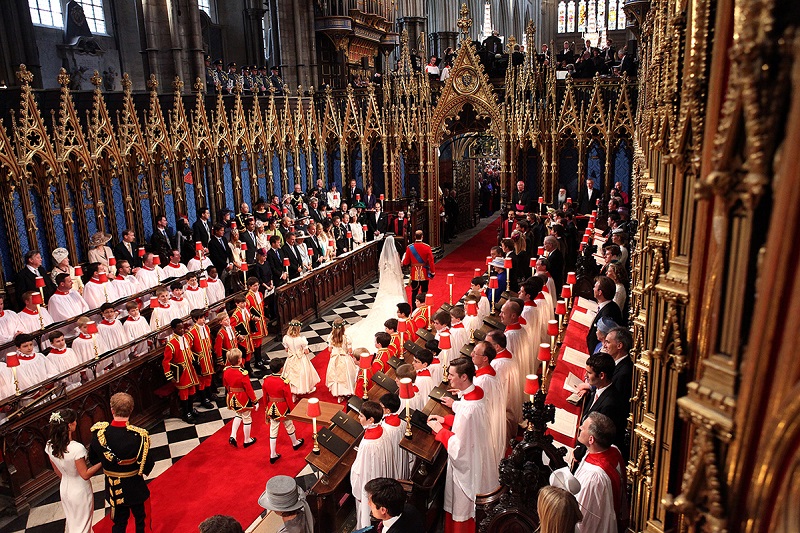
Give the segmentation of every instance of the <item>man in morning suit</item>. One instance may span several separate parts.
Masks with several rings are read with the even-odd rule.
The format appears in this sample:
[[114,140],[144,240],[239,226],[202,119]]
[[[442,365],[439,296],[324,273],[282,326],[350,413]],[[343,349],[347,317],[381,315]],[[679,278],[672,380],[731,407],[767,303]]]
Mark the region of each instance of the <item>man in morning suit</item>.
[[15,278],[16,286],[20,308],[24,308],[25,304],[22,298],[27,291],[40,292],[36,285],[36,277],[42,277],[45,284],[43,288],[44,298],[45,304],[55,291],[56,287],[51,277],[47,273],[42,265],[42,257],[40,252],[34,249],[29,251],[24,255],[25,267],[17,273]]
[[597,338],[596,334],[598,321],[604,317],[608,317],[617,324],[625,326],[628,323],[623,318],[620,308],[613,300],[615,294],[616,288],[614,281],[605,276],[598,276],[595,281],[594,288],[594,296],[598,304],[597,313],[592,323],[588,334],[586,338],[586,345],[588,349],[588,353],[592,353],[597,343]]
[[245,252],[245,259],[248,264],[253,264],[255,261],[255,254],[257,247],[255,235],[255,217],[250,217],[246,219],[244,228],[240,232],[240,237],[243,242],[247,244],[247,249]]
[[148,432],[129,423],[134,404],[132,396],[122,391],[111,396],[110,405],[113,422],[97,422],[91,429],[93,436],[89,448],[89,459],[91,463],[102,462],[105,475],[106,500],[111,507],[112,533],[124,533],[126,528],[131,513],[133,514],[137,533],[144,532],[148,524],[149,498],[150,492],[144,478],[152,471],[154,464],[153,456],[149,453],[150,439]]
[[616,432],[614,443],[627,458],[627,454],[623,447],[629,407],[623,400],[618,390],[613,386],[612,377],[614,370],[614,359],[608,354],[601,352],[588,358],[586,364],[586,382],[590,388],[584,396],[584,403],[581,418],[581,422],[585,421],[589,414],[593,412],[598,412],[610,417],[615,426]]
[[589,215],[592,210],[596,209],[596,203],[601,195],[600,191],[594,187],[594,180],[590,178],[586,180],[586,188],[581,190],[579,194],[578,212],[585,215]]
[[162,264],[166,265],[169,261],[173,247],[171,231],[168,227],[166,216],[161,215],[156,218],[156,226],[151,236],[150,247],[152,252],[160,256]]
[[388,228],[388,218],[386,213],[382,211],[380,202],[376,202],[374,212],[365,214],[368,229],[366,237],[367,241],[373,241],[378,235],[386,232]]
[[210,220],[210,213],[209,209],[205,207],[201,207],[198,211],[197,215],[197,219],[192,228],[193,230],[193,240],[196,242],[201,242],[203,246],[207,248],[211,237],[211,230],[212,226]]
[[551,235],[549,235],[544,238],[543,244],[547,255],[548,267],[548,271],[551,275],[557,289],[562,286],[564,279],[564,255],[560,249],[558,239]]
[[288,270],[290,279],[295,279],[300,277],[302,266],[302,258],[299,249],[299,244],[296,243],[296,235],[293,231],[286,235],[286,241],[284,245],[281,249],[281,257],[289,257],[289,265]]
[[286,268],[283,264],[283,256],[281,248],[281,237],[277,235],[272,235],[269,240],[270,244],[270,248],[267,252],[267,263],[269,264],[272,274],[273,285],[277,287],[287,283],[288,279]]
[[128,261],[131,267],[135,270],[142,267],[142,260],[138,253],[139,246],[135,241],[135,230],[127,229],[122,232],[122,241],[113,248],[113,253],[118,262],[124,260]]
[[423,233],[420,229],[415,232],[415,242],[407,247],[402,262],[403,266],[411,266],[411,272],[410,276],[412,292],[410,300],[414,301],[416,294],[421,291],[423,295],[428,293],[429,280],[435,276],[434,259],[430,246],[422,242]]
[[312,263],[312,268],[315,268],[320,265],[320,261],[323,254],[321,244],[317,236],[315,224],[310,224],[307,228],[308,236],[305,240],[305,245],[307,246]]
[[355,179],[351,179],[348,187],[344,191],[343,199],[348,205],[353,206],[357,200],[358,201],[364,198],[364,193],[361,188],[357,187]]
[[608,332],[603,343],[603,351],[609,354],[614,359],[615,365],[614,371],[612,377],[612,383],[619,392],[624,403],[628,404],[632,393],[633,369],[633,362],[629,354],[632,344],[632,336],[630,332],[627,328],[617,327]]
[[364,488],[369,498],[369,504],[372,516],[380,521],[375,530],[384,533],[415,533],[425,531],[424,522],[418,510],[412,505],[406,503],[406,494],[400,482],[392,478],[379,477],[371,480],[366,483]]
[[233,260],[232,252],[227,240],[224,236],[225,228],[224,224],[217,222],[213,228],[213,236],[209,242],[209,258],[217,270],[220,275],[227,270],[229,270]]

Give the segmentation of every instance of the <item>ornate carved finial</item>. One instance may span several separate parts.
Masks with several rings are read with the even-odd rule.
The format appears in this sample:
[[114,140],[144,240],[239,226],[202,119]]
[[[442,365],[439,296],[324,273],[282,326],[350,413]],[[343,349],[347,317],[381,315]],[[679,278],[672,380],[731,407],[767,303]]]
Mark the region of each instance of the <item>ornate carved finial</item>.
[[68,87],[70,82],[70,77],[65,68],[62,67],[59,72],[57,77],[57,81],[62,88]]
[[175,92],[181,92],[184,86],[184,82],[177,76],[176,75],[172,85]]
[[202,92],[205,87],[205,85],[203,81],[202,81],[200,77],[196,77],[195,83],[193,85],[193,89],[197,92]]
[[90,78],[90,82],[98,89],[99,89],[102,83],[103,79],[100,75],[98,70],[94,70],[92,77]]
[[154,93],[157,89],[159,84],[155,74],[151,74],[147,83],[147,87]]
[[121,84],[123,88],[123,91],[127,92],[131,92],[132,83],[131,81],[128,73],[123,73]]
[[515,36],[511,35],[508,39],[508,43],[507,47],[509,52],[510,53],[514,51],[514,47],[517,43]]
[[465,36],[469,31],[472,25],[472,21],[467,3],[462,3],[459,14],[460,15],[457,24],[458,27]]
[[27,69],[26,65],[20,64],[19,70],[16,74],[17,79],[20,81],[23,86],[29,85],[33,80],[33,74],[29,71]]

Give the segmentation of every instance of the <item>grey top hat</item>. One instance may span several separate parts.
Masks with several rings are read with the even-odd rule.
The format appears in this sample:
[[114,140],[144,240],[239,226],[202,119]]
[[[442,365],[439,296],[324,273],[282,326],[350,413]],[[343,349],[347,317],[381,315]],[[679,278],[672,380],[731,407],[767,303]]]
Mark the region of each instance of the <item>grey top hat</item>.
[[293,478],[285,475],[280,475],[272,477],[267,483],[265,491],[261,495],[258,500],[259,505],[264,508],[271,511],[286,512],[298,510],[303,507],[305,501],[300,498],[301,490]]

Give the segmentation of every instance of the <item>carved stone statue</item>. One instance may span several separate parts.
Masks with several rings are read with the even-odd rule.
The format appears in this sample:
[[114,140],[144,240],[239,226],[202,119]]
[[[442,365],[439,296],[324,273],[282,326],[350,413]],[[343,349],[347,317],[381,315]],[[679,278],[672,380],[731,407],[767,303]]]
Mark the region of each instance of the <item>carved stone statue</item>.
[[103,86],[104,90],[108,92],[115,90],[115,81],[118,76],[118,74],[113,67],[109,67],[103,71],[102,77],[103,81]]

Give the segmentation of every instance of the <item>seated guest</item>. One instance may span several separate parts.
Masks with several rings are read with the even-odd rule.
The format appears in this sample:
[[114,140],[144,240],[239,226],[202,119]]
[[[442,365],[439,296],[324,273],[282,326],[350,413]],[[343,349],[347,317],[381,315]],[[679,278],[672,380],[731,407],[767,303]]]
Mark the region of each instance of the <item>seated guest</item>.
[[581,527],[581,531],[593,531],[611,533],[625,530],[627,525],[626,468],[624,460],[619,450],[613,444],[617,431],[614,423],[609,417],[597,412],[592,412],[584,420],[579,429],[578,440],[586,449],[586,453],[575,471],[575,477],[580,484],[580,488],[575,497],[587,517]]
[[351,484],[356,506],[356,528],[360,529],[370,525],[370,508],[368,495],[364,492],[364,487],[367,482],[378,477],[389,477],[394,469],[394,452],[391,441],[385,435],[380,423],[383,412],[381,405],[372,401],[365,401],[358,416],[359,421],[364,429],[364,434],[351,469],[350,476]]
[[105,265],[98,263],[92,263],[87,266],[86,273],[89,279],[84,288],[83,295],[90,309],[97,309],[104,303],[112,302],[118,299],[115,287],[109,283],[107,270]]
[[43,288],[44,300],[46,304],[50,297],[55,291],[55,284],[42,265],[42,258],[40,252],[34,249],[25,253],[24,257],[25,267],[16,274],[15,279],[15,288],[18,295],[18,300],[20,307],[24,307],[23,295],[27,292],[39,290],[36,285],[36,277],[43,277],[45,284]]
[[392,533],[421,532],[425,530],[424,520],[419,512],[413,505],[406,503],[406,493],[401,483],[395,479],[384,477],[372,479],[366,483],[364,490],[368,496],[372,516],[380,521],[379,531],[386,533]]
[[0,344],[4,344],[12,341],[17,334],[22,333],[22,325],[18,317],[17,313],[5,309],[5,303],[6,297],[5,293],[0,293]]
[[114,255],[117,259],[118,265],[120,260],[127,260],[135,273],[142,265],[142,260],[138,252],[139,246],[135,241],[135,230],[127,229],[122,232],[122,241],[114,247],[113,252]]
[[56,276],[57,289],[49,301],[48,308],[50,314],[54,321],[58,322],[71,319],[90,310],[88,305],[84,299],[73,287],[73,279],[68,273],[61,273]]
[[170,262],[162,269],[167,278],[178,278],[188,273],[187,267],[181,263],[181,254],[179,250],[173,249],[170,255]]
[[[53,364],[56,374],[62,374],[68,372],[82,363],[73,349],[67,346],[64,334],[60,330],[49,334],[48,339],[51,345],[51,348],[47,356],[48,361]],[[66,386],[67,391],[77,388],[80,384],[81,379],[80,374],[76,372],[66,377],[63,381]]]
[[109,259],[114,257],[112,250],[107,244],[113,236],[101,232],[97,232],[91,236],[88,245],[89,246],[88,257],[89,263],[100,263],[106,267],[106,272],[112,276],[116,273],[116,267],[111,265]]
[[82,294],[83,288],[83,281],[80,276],[75,276],[75,269],[70,264],[68,251],[64,248],[56,248],[52,253],[54,261],[54,266],[50,274],[52,281],[58,286],[56,279],[59,274],[67,274],[73,279],[73,288],[80,294]]
[[[119,260],[117,263],[117,274],[110,283],[114,290],[118,299],[127,298],[139,293],[141,290],[138,280],[131,273],[131,268],[130,263],[126,260]],[[124,305],[117,309],[121,312],[121,316],[125,316],[127,311],[124,309]]]
[[285,525],[277,533],[313,533],[313,516],[310,508],[306,501],[305,493],[297,484],[294,478],[283,475],[275,475],[267,482],[266,489],[259,498],[258,502],[261,507],[273,512],[281,518]]
[[[123,326],[127,334],[129,342],[140,338],[151,332],[150,326],[146,318],[141,315],[137,303],[132,301],[126,303],[127,318],[124,321]],[[150,348],[151,343],[148,341],[143,341],[131,348],[130,357],[135,357],[146,353]]]

